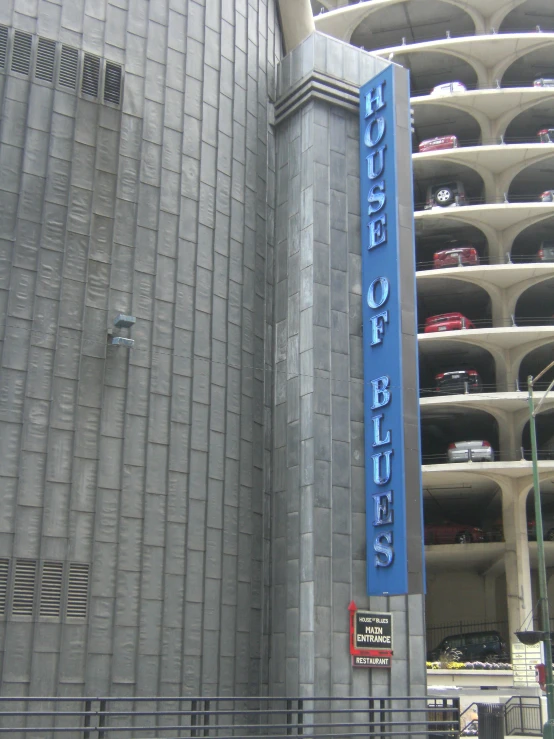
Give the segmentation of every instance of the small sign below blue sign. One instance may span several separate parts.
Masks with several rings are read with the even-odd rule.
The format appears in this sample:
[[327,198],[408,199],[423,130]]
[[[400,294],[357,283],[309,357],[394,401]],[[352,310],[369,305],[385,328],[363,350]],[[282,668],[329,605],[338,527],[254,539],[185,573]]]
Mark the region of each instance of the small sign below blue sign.
[[[395,69],[390,65],[360,89],[360,151],[363,312],[366,497],[367,541],[367,589],[369,595],[396,595],[409,593],[406,497],[406,458],[404,415],[404,384],[406,380],[403,362],[413,362],[413,382],[417,381],[417,362],[415,345],[411,357],[404,356],[406,345],[402,332],[406,331],[404,311],[408,300],[407,316],[413,315],[412,339],[416,336],[414,270],[409,276],[401,275],[399,208],[399,175],[410,180],[410,186],[402,190],[411,196],[411,151],[399,174],[399,152],[397,148],[397,123],[398,105],[395,96]],[[402,134],[409,137],[409,101]],[[415,535],[421,538],[421,521],[417,521]],[[401,204],[411,213],[412,202]],[[417,463],[419,469],[419,449],[415,448]],[[419,478],[414,488],[419,490]]]

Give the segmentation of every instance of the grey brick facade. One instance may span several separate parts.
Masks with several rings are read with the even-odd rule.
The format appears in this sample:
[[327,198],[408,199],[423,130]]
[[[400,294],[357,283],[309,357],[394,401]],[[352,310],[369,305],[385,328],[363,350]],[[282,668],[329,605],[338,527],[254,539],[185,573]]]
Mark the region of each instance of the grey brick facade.
[[[392,683],[401,695],[424,690],[422,597],[376,599],[370,606],[395,611],[400,656],[392,672],[353,673],[349,663],[347,606],[352,597],[365,606],[365,508],[357,119],[351,104],[356,88],[384,64],[365,53],[319,35],[311,37],[279,68],[281,42],[274,0],[5,0],[0,3],[0,24],[9,29],[8,55],[0,77],[0,366],[0,564],[6,562],[6,604],[0,618],[0,692],[5,695],[255,695],[261,693],[343,696],[386,693]],[[57,42],[57,66],[62,44],[123,67],[123,96],[120,108],[64,88],[8,68],[15,31],[31,34],[34,60],[39,37]],[[274,103],[313,72],[341,80],[338,103],[314,95],[274,120]],[[48,563],[60,563],[59,606],[48,611]],[[71,611],[81,572],[88,572],[86,612]],[[133,329],[114,330],[113,319],[118,312],[137,316]],[[108,344],[110,332],[134,338],[133,350]],[[22,613],[24,597],[31,598],[30,612]]]

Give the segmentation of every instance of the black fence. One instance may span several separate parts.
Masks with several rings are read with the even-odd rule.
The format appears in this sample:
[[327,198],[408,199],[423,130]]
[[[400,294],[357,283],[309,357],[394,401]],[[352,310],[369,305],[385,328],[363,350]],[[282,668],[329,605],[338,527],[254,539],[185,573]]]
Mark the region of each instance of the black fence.
[[445,638],[452,635],[482,631],[498,631],[505,641],[509,643],[508,634],[508,621],[464,621],[454,623],[442,624],[427,628],[427,648],[429,650],[437,646]]
[[4,697],[0,699],[0,734],[13,739],[158,739],[176,739],[200,737],[248,739],[267,737],[309,736],[326,737],[370,737],[376,739],[395,737],[437,737],[441,739],[453,739],[460,734],[459,700],[455,698],[419,697],[361,698],[262,698],[223,697],[67,698],[35,697],[10,698]]
[[516,696],[511,698],[506,703],[504,707],[505,721],[505,730],[507,735],[543,736],[543,723],[541,709],[541,702],[539,697],[525,696]]

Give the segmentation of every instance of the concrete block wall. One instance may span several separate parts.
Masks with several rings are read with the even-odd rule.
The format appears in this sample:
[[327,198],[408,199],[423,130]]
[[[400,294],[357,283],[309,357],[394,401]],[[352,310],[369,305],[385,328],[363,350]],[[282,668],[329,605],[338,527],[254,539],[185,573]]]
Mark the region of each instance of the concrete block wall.
[[[281,45],[274,0],[2,0],[0,23],[76,47],[124,65],[124,100],[120,111],[10,73],[0,74],[0,340],[0,557],[87,563],[91,565],[87,621],[10,616],[0,618],[0,690],[4,695],[91,694],[133,695],[256,694],[268,680],[261,656],[267,652],[267,612],[269,540],[268,518],[271,471],[271,388],[274,144],[267,117]],[[107,346],[107,330],[118,311],[136,315],[133,351]]]
[[[387,62],[317,32],[283,60],[279,69],[278,102],[310,88],[307,79],[317,77],[319,95],[306,93],[294,111],[277,126],[277,168],[275,300],[274,490],[272,520],[272,640],[271,689],[275,694],[313,696],[413,695],[426,693],[423,594],[371,599],[366,596],[366,538],[362,326],[362,295],[359,182],[359,122],[356,98],[351,105],[342,104],[350,86],[359,87],[380,71]],[[353,599],[360,608],[394,612],[394,656],[392,670],[352,669],[349,651],[349,603]]]

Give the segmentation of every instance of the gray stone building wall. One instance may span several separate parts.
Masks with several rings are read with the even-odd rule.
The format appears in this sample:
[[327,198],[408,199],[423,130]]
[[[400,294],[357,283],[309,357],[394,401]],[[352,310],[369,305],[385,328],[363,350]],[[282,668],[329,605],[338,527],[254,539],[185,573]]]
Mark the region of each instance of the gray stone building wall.
[[[274,146],[268,115],[280,45],[275,0],[1,0],[0,25],[30,34],[35,55],[39,36],[61,43],[125,66],[122,109],[93,100],[10,68],[0,70],[0,499],[0,582],[6,574],[6,602],[0,619],[1,691],[3,695],[92,694],[256,694],[269,679],[260,659],[269,647],[261,636],[267,615],[269,536],[269,500],[271,473],[271,390]],[[132,351],[107,345],[107,333],[118,311],[136,316]],[[89,591],[86,614],[78,597],[80,585]],[[48,607],[49,586],[60,602]]]
[[[277,110],[277,177],[274,316],[275,322],[274,488],[272,520],[272,640],[271,689],[275,694],[313,696],[422,695],[426,690],[423,594],[415,587],[412,596],[366,597],[366,530],[362,326],[362,294],[359,175],[359,88],[386,66],[388,62],[317,32],[286,57],[279,66]],[[349,651],[349,603],[353,599],[359,608],[393,612],[394,654],[392,670],[352,669]],[[411,237],[402,243],[413,261]],[[408,115],[403,146],[409,151]],[[409,92],[405,78],[403,102],[406,106]],[[414,530],[421,549],[421,536]]]

